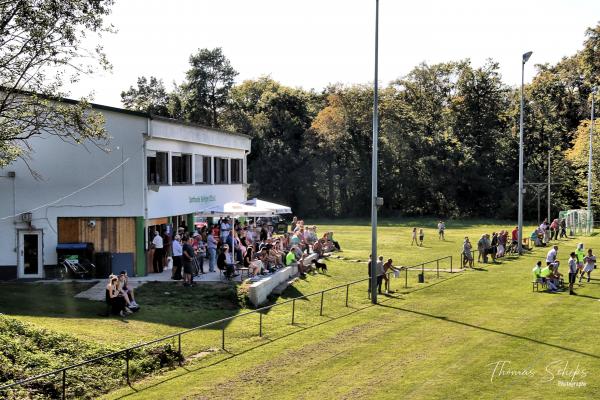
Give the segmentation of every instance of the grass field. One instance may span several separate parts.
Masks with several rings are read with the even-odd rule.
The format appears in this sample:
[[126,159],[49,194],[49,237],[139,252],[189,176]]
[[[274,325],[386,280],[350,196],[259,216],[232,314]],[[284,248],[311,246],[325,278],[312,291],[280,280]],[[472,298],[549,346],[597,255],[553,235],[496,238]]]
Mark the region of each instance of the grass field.
[[[110,393],[109,398],[188,398],[211,399],[246,398],[308,399],[317,398],[490,398],[595,398],[600,389],[600,346],[593,336],[600,326],[598,319],[600,279],[576,288],[579,295],[531,293],[530,271],[534,263],[545,255],[546,249],[538,249],[526,256],[454,275],[442,274],[440,279],[428,273],[426,284],[416,284],[416,273],[409,276],[409,289],[403,290],[403,280],[394,280],[393,285],[400,292],[383,298],[379,306],[370,306],[363,287],[351,288],[351,308],[344,308],[344,290],[326,294],[324,317],[319,316],[319,297],[297,302],[295,326],[290,325],[291,308],[286,305],[272,309],[264,317],[264,337],[258,338],[256,315],[241,318],[227,325],[227,352],[219,351],[221,330],[207,330],[184,336],[183,351],[188,355],[197,354],[185,369],[178,369],[134,383],[133,387]],[[51,329],[119,347],[240,312],[231,289],[215,287],[208,290],[202,301],[170,283],[141,287],[139,303],[146,304],[142,312],[126,321],[96,317],[98,304],[73,300],[64,288],[48,294],[58,298],[54,305],[23,307],[27,301],[5,305],[15,288],[1,285],[0,300],[2,312]],[[410,265],[448,255],[458,257],[463,237],[469,235],[474,243],[482,233],[511,227],[477,223],[448,223],[446,241],[438,241],[434,221],[417,220],[398,223],[384,221],[379,228],[379,252],[399,265]],[[278,302],[366,276],[366,264],[346,261],[367,258],[369,253],[370,227],[363,221],[346,221],[343,225],[325,222],[318,224],[320,231],[332,229],[342,246],[345,260],[329,260],[329,276],[321,275],[298,281]],[[410,247],[411,226],[426,227],[424,248]],[[568,251],[574,249],[577,239],[560,242],[559,258],[565,273]],[[599,247],[600,238],[583,238],[586,247]],[[30,288],[40,290],[39,285],[19,285]]]

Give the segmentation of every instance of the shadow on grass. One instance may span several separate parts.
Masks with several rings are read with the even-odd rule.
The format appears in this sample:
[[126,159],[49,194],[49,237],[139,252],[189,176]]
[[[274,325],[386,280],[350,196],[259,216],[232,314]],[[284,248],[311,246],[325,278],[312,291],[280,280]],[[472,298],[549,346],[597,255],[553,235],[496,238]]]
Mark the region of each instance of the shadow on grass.
[[193,287],[184,287],[176,282],[148,282],[135,291],[137,301],[141,306],[141,310],[125,319],[116,316],[106,317],[106,302],[75,298],[76,294],[89,288],[95,283],[72,282],[49,283],[0,283],[0,312],[10,316],[26,316],[67,319],[119,320],[124,323],[131,321],[141,321],[185,328],[190,328],[238,314],[242,310],[237,291],[237,284],[229,283],[204,284]]
[[[596,359],[600,359],[600,356],[593,354],[546,342],[527,337],[480,326],[448,318],[448,317],[431,314],[424,312],[409,309],[386,304],[380,304],[380,306],[418,315],[447,322],[471,328],[501,335],[517,339],[529,341],[535,343],[553,348],[570,352],[585,356],[591,357]],[[580,296],[584,298],[588,296]]]
[[203,370],[222,363],[240,355],[242,355],[260,348],[266,345],[289,337],[303,331],[323,325],[330,322],[344,318],[359,312],[379,305],[384,307],[397,308],[397,307],[383,305],[390,301],[399,300],[403,300],[402,295],[408,294],[432,287],[458,277],[459,275],[453,275],[447,278],[420,288],[404,292],[397,291],[392,294],[381,295],[378,304],[368,304],[362,307],[358,307],[351,305],[347,307],[350,311],[344,314],[332,317],[325,314],[321,316],[327,320],[309,325],[308,324],[296,323],[291,325],[297,329],[295,331],[272,338],[263,335],[261,338],[264,342],[235,353],[224,349],[220,350],[228,354],[226,357],[207,364],[198,366],[194,368],[190,365],[186,365],[182,367],[185,372],[156,382],[142,387],[136,388],[131,385],[128,386],[135,392],[122,395],[116,398],[122,399],[146,390],[152,389],[161,385],[179,378],[183,378],[187,374]]

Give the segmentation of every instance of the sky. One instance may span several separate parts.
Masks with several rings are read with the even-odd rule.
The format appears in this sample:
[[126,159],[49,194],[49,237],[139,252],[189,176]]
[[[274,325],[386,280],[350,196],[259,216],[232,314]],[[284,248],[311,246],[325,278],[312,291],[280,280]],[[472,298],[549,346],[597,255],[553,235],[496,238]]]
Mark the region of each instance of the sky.
[[[221,47],[239,74],[235,82],[267,75],[288,86],[319,90],[331,83],[355,84],[374,82],[374,68],[375,0],[117,0],[109,20],[119,32],[102,36],[102,43],[113,68],[111,73],[102,72],[87,76],[68,88],[73,99],[93,93],[94,102],[121,108],[120,93],[135,84],[138,76],[155,76],[163,80],[169,91],[174,82],[181,83],[189,66],[189,56],[201,48]],[[500,1],[470,0],[380,0],[379,47],[379,82],[384,85],[408,73],[422,61],[430,64],[469,58],[474,66],[480,66],[489,59],[499,62],[501,73],[506,84],[517,86],[520,82],[521,54],[531,50],[533,55],[526,67],[525,80],[529,81],[535,72],[534,64],[555,63],[581,49],[586,28],[596,26],[600,21],[600,0],[504,0]]]

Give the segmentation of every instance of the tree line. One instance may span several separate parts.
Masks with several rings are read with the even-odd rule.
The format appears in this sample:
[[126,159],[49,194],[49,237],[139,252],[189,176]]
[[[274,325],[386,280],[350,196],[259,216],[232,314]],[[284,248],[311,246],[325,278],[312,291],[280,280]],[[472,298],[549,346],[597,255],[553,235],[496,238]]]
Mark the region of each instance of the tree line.
[[[312,217],[368,216],[370,208],[372,109],[373,92],[370,84],[341,85],[333,84],[319,91],[288,87],[266,76],[235,84],[237,72],[220,48],[202,49],[191,55],[185,79],[168,90],[160,79],[143,76],[121,95],[124,107],[251,135],[253,149],[248,159],[249,195],[288,204],[299,214]],[[470,216],[513,218],[516,212],[518,165],[519,89],[503,83],[498,64],[491,59],[477,68],[468,59],[430,65],[423,63],[380,89],[380,114],[379,195],[386,199],[381,211],[384,215],[425,215],[449,217]],[[86,47],[82,39],[114,31],[104,18],[111,13],[113,1],[94,2],[71,0],[23,0],[0,3],[0,167],[6,167],[19,158],[27,162],[32,155],[29,140],[38,135],[57,135],[70,143],[93,143],[103,149],[109,139],[102,115],[94,111],[85,97],[78,102],[64,100],[64,83],[76,81],[81,74],[111,68],[101,47]],[[551,162],[553,216],[560,210],[586,205],[591,91],[600,81],[600,24],[585,31],[582,49],[554,64],[537,65],[533,81],[525,87],[525,182],[545,182],[549,157]],[[600,159],[594,158],[593,207],[599,213]],[[525,198],[526,217],[533,219],[537,214],[535,193],[530,189]],[[600,144],[596,129],[594,149]]]
[[[220,48],[200,50],[190,57],[190,66],[184,82],[167,91],[160,79],[143,77],[121,95],[126,108],[149,111],[161,115],[247,134],[252,137],[252,151],[248,159],[249,195],[291,205],[298,214],[317,217],[368,216],[370,208],[371,148],[373,91],[370,85],[332,85],[319,92],[284,86],[267,76],[234,84],[237,73]],[[475,68],[468,59],[431,65],[421,63],[405,76],[390,83],[380,90],[380,118],[379,195],[386,200],[381,212],[385,215],[432,215],[448,217],[470,216],[504,218],[514,218],[516,212],[518,169],[518,147],[520,92],[502,81],[498,63],[491,60]],[[560,210],[585,206],[587,191],[587,165],[591,90],[598,84],[600,68],[600,29],[599,25],[586,31],[582,50],[553,65],[537,65],[535,78],[525,88],[525,182],[546,182],[548,157],[551,165],[553,216]],[[532,219],[537,215],[535,191],[529,190],[525,197],[526,216]],[[598,193],[599,162],[595,159],[594,194]],[[593,206],[599,211],[600,202],[596,199]]]

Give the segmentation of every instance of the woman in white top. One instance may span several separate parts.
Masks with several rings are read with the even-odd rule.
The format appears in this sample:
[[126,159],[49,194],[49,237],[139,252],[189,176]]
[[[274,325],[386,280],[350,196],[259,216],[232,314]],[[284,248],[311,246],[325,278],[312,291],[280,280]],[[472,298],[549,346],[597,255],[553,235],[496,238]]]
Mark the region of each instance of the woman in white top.
[[596,259],[592,252],[592,249],[588,249],[588,254],[585,256],[584,261],[584,267],[579,278],[579,283],[581,283],[581,281],[584,275],[584,273],[587,273],[587,282],[590,282],[591,277],[591,273],[595,267]]
[[418,246],[417,237],[417,228],[413,228],[412,234],[411,247],[413,244],[417,244]]

